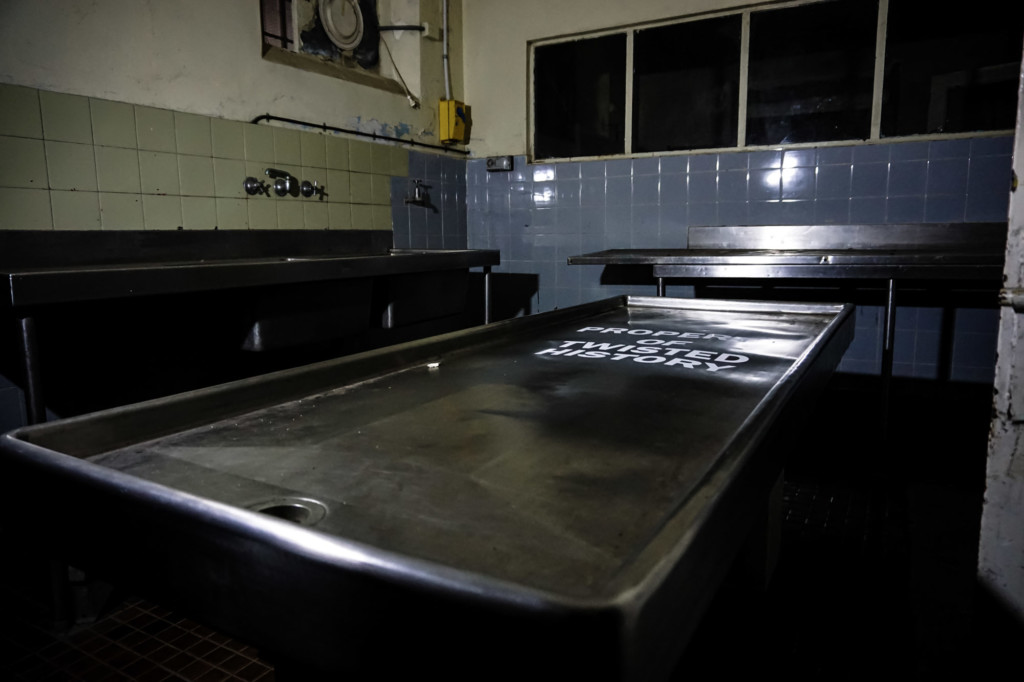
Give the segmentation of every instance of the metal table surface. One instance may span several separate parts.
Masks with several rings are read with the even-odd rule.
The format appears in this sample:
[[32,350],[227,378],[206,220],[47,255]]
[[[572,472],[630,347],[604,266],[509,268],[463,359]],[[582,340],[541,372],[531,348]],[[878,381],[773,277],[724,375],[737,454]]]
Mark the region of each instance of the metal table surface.
[[347,673],[355,679],[437,670],[450,679],[522,679],[539,671],[589,679],[658,680],[667,675],[779,475],[780,455],[765,445],[832,372],[853,335],[852,306],[756,303],[658,298],[617,298],[486,326],[90,415],[26,427],[0,437],[0,477],[11,483],[0,504],[13,536],[37,543],[75,565],[124,582],[250,642],[279,662],[278,676]]

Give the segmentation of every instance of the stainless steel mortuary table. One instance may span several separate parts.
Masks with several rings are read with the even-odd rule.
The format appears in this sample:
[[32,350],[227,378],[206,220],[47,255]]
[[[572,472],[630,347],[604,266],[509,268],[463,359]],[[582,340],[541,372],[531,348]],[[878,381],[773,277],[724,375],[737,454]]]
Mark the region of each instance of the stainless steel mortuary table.
[[27,427],[0,437],[0,477],[9,483],[0,501],[4,530],[94,574],[131,587],[250,642],[278,664],[278,678],[348,674],[352,680],[440,671],[447,679],[569,679],[657,680],[666,677],[780,474],[781,457],[767,445],[832,372],[852,336],[851,306],[748,303],[660,298],[616,298],[437,337],[94,414]]

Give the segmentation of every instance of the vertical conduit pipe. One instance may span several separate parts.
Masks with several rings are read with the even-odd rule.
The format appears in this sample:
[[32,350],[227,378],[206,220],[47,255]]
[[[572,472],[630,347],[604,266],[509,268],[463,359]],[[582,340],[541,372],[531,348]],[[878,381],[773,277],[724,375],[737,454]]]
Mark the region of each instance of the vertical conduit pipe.
[[443,10],[443,62],[445,89],[445,100],[452,100],[451,91],[450,74],[448,45],[449,41],[448,34],[448,0],[442,0]]

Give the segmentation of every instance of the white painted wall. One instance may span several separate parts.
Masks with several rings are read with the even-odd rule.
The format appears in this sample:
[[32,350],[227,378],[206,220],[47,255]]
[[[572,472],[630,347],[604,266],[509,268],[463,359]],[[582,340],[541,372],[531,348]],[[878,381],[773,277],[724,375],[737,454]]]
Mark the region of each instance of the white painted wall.
[[[0,82],[245,121],[264,113],[363,130],[410,129],[410,137],[426,142],[437,142],[437,104],[444,92],[440,41],[421,40],[421,70],[412,80],[425,106],[412,110],[403,96],[268,62],[261,58],[259,0],[3,0],[0,4]],[[419,0],[421,16],[440,18],[441,0]],[[452,44],[459,44],[460,6],[458,0],[452,0]],[[457,96],[461,93],[461,62],[452,70]],[[412,40],[409,32],[392,40]]]
[[462,0],[465,60],[464,69],[466,100],[471,106],[474,125],[470,147],[475,157],[525,154],[527,150],[526,130],[528,111],[527,41],[678,17],[752,4],[741,0],[559,0]]
[[[990,433],[985,495],[980,534],[978,571],[980,580],[1024,623],[1024,462],[1024,315],[1005,305],[1001,311],[992,424]],[[1019,299],[1024,287],[1024,187],[1020,186],[1010,194],[1008,238],[1004,271],[1004,287]],[[1013,164],[1016,177],[1024,179],[1024,64],[1023,62],[1018,91],[1018,110]]]

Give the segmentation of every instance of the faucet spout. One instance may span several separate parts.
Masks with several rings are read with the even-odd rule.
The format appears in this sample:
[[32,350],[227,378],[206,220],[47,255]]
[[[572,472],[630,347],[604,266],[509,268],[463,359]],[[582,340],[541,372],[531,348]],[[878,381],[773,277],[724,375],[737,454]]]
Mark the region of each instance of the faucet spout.
[[430,197],[427,191],[431,185],[427,185],[417,178],[414,182],[412,196],[407,196],[403,203],[427,207],[430,207]]

